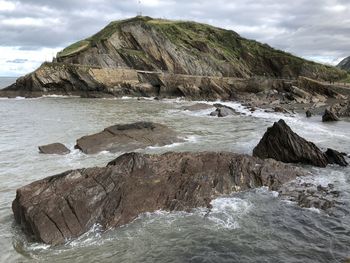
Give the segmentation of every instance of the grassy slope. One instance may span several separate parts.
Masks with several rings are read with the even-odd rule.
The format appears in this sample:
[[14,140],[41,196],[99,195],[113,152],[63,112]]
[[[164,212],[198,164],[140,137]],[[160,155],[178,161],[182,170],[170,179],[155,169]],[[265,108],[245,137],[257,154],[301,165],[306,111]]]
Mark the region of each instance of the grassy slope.
[[[277,59],[280,61],[288,61],[288,65],[293,68],[299,68],[306,66],[318,72],[328,72],[335,76],[343,74],[337,68],[309,61],[292,55],[292,54],[275,49],[267,45],[253,40],[249,40],[241,37],[234,31],[217,28],[209,25],[185,21],[174,21],[159,19],[153,19],[149,17],[136,17],[134,18],[112,22],[96,34],[84,40],[75,43],[69,46],[62,51],[58,53],[58,57],[71,56],[89,48],[89,47],[94,46],[96,42],[106,40],[115,32],[119,30],[122,24],[127,23],[141,21],[159,30],[172,42],[179,47],[185,48],[194,54],[200,55],[201,52],[206,52],[200,49],[207,48],[220,56],[210,54],[212,58],[233,63],[246,63],[241,60],[242,54],[248,54],[254,58],[260,59],[262,58]],[[144,56],[145,54],[138,52],[134,52],[134,55]],[[128,50],[128,53],[133,52]]]

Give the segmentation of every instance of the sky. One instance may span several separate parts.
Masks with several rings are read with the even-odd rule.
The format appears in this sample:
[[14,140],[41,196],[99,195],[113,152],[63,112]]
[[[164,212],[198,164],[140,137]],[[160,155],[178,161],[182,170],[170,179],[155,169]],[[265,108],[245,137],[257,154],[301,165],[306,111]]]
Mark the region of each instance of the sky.
[[132,17],[141,10],[142,14],[157,18],[198,21],[235,31],[244,37],[257,40],[274,47],[302,57],[324,63],[336,65],[342,59],[350,55],[350,0],[297,0],[287,1],[265,0],[142,0],[140,5],[137,0],[0,0],[0,76],[17,76],[29,73],[39,66],[43,61],[51,61],[53,56],[67,45],[96,33],[111,21]]

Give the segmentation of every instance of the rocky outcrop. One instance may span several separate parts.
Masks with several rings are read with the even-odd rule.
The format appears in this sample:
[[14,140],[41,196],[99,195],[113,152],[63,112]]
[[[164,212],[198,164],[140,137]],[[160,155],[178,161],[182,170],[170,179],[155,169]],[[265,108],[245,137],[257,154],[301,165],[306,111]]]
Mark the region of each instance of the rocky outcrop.
[[225,117],[232,115],[236,115],[239,114],[233,108],[222,104],[217,103],[212,106],[216,107],[216,110],[210,113],[210,116]]
[[332,111],[328,108],[326,108],[324,113],[322,117],[322,121],[325,122],[339,121],[339,119],[337,115]]
[[94,154],[102,151],[119,152],[131,151],[140,148],[145,148],[149,146],[162,146],[182,141],[176,132],[162,124],[147,122],[136,122],[138,123],[126,124],[119,124],[106,128],[101,132],[91,135],[85,136],[77,140],[75,148],[78,149],[87,154]]
[[55,154],[64,155],[70,153],[70,150],[64,145],[60,143],[52,143],[54,144],[50,144],[41,146],[38,147],[40,153],[45,154]]
[[253,151],[253,156],[265,159],[270,158],[280,161],[288,163],[301,163],[313,165],[321,167],[327,167],[328,162],[325,156],[319,148],[313,143],[307,141],[292,131],[290,127],[282,119],[274,123],[272,127],[268,128],[266,132],[263,137]]
[[310,183],[300,183],[295,181],[290,183],[283,185],[279,191],[279,194],[281,198],[294,202],[295,202],[300,206],[304,208],[315,208],[324,210],[328,210],[332,208],[338,204],[342,204],[336,199],[340,196],[340,192],[334,189],[334,185],[330,184],[326,186],[319,185],[315,185]]
[[[310,62],[281,51],[276,50],[264,44],[242,38],[235,32],[193,22],[186,22],[155,19],[148,17],[137,17],[130,19],[113,22],[96,34],[86,39],[73,44],[57,54],[57,58],[51,63],[46,63],[34,72],[23,77],[8,88],[0,92],[0,96],[14,97],[18,96],[33,97],[51,94],[75,95],[91,97],[121,96],[125,95],[136,96],[165,96],[186,97],[194,99],[230,99],[234,94],[232,90],[236,91],[242,88],[239,78],[244,80],[243,87],[246,92],[251,93],[259,92],[266,87],[275,89],[271,79],[275,77],[285,79],[296,78],[301,75],[322,80],[339,79],[346,77],[346,72],[338,69]],[[257,79],[251,78],[256,76],[261,77]]]
[[326,157],[328,161],[328,163],[333,164],[337,164],[341,166],[347,166],[348,164],[345,159],[346,154],[343,154],[335,150],[328,148],[326,152],[325,153]]
[[330,111],[336,114],[336,116],[343,117],[350,117],[350,101],[344,101],[342,102],[333,104],[330,108]]
[[255,156],[264,159],[270,158],[287,163],[302,163],[321,167],[325,167],[329,164],[338,164],[342,166],[347,166],[344,155],[335,150],[329,149],[324,153],[313,143],[306,140],[295,133],[291,129],[285,122],[283,119],[282,119],[272,125],[274,126],[268,128],[264,135],[258,144],[253,150],[253,156]]
[[336,66],[339,68],[343,70],[345,70],[350,71],[350,56],[345,58]]
[[160,209],[170,211],[188,211],[196,207],[211,207],[211,200],[219,196],[262,186],[266,186],[273,190],[278,190],[282,184],[304,174],[303,170],[272,160],[263,160],[245,155],[221,152],[185,153],[170,153],[159,155],[150,155],[138,153],[129,153],[121,156],[109,163],[107,167],[83,169],[70,171],[34,182],[17,190],[16,198],[12,205],[16,221],[33,240],[50,244],[60,244],[70,239],[77,237],[87,231],[95,224],[101,225],[103,229],[120,226],[130,222],[142,213],[155,211]]
[[[305,77],[299,77],[298,82],[298,88],[312,95],[313,96],[318,96],[320,97],[312,102],[316,103],[320,101],[324,101],[327,98],[331,98],[342,99],[345,97],[344,96],[335,91],[331,85],[327,85],[319,81]],[[323,96],[323,98],[321,97],[319,96]]]

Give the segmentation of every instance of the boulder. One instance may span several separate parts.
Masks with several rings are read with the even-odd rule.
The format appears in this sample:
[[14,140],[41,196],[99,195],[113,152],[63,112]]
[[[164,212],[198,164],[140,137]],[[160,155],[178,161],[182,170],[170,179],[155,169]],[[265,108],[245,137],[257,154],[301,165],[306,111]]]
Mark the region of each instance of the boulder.
[[178,134],[174,131],[164,125],[150,122],[136,122],[138,123],[126,124],[119,124],[106,128],[101,132],[78,139],[75,148],[78,149],[87,154],[94,154],[103,151],[117,152],[124,151],[131,151],[140,148],[145,148],[149,146],[155,146],[153,145],[162,146],[177,142],[181,142],[182,140],[178,138]]
[[221,104],[218,103],[213,105],[217,109],[209,115],[212,116],[225,117],[228,116],[233,115],[237,115],[238,113],[232,108],[228,106]]
[[37,181],[18,189],[12,207],[16,221],[30,238],[35,241],[54,245],[61,244],[86,232],[94,225],[98,224],[104,229],[120,226],[129,223],[142,213],[160,210],[173,211],[189,211],[193,208],[200,207],[210,208],[212,199],[222,195],[228,195],[234,192],[246,190],[257,187],[266,186],[275,191],[279,189],[282,184],[306,173],[302,169],[271,160],[264,160],[246,155],[223,152],[181,153],[170,152],[160,155],[152,155],[137,153],[127,153],[110,162],[106,167],[82,169],[66,172]]
[[[341,166],[347,166],[348,164],[345,159],[343,154],[335,150],[328,148],[326,152],[325,153],[326,157],[328,161],[328,163],[333,164],[337,164]],[[346,154],[345,155],[346,157]]]
[[348,101],[349,102],[345,102],[337,103],[335,104],[330,107],[330,110],[338,116],[341,117],[350,117],[350,102]]
[[37,147],[39,148],[39,152],[43,154],[55,154],[64,155],[70,153],[70,150],[64,145],[60,143],[52,143],[54,144],[50,144]]
[[280,161],[288,163],[301,163],[313,165],[321,167],[325,167],[328,163],[327,159],[320,149],[313,143],[307,141],[292,131],[290,127],[282,119],[274,123],[272,127],[268,128],[266,132],[263,137],[253,151],[253,156],[255,156],[263,159],[270,158]]
[[305,113],[307,118],[313,117],[312,116],[312,112],[309,110],[308,109]]
[[328,108],[327,108],[324,113],[322,117],[322,121],[325,122],[339,121],[339,119],[337,115]]

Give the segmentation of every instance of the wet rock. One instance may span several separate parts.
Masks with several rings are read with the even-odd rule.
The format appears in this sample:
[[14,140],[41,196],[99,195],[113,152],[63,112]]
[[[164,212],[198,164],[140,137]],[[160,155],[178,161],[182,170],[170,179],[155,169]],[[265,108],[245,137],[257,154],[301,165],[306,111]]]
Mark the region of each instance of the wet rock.
[[43,154],[55,154],[64,155],[70,153],[70,150],[64,145],[60,143],[52,143],[54,144],[50,144],[37,147],[39,148],[39,152]]
[[273,126],[267,129],[267,130],[263,137],[253,151],[253,156],[255,156],[264,159],[268,158],[272,158],[276,160],[288,163],[301,163],[313,165],[321,167],[325,167],[328,163],[327,159],[322,152],[316,145],[311,142],[307,141],[292,131],[290,127],[282,119],[277,122],[275,122]]
[[329,109],[327,108],[324,113],[322,117],[322,121],[325,122],[339,121],[339,119],[337,115]]
[[178,138],[178,134],[174,131],[164,125],[150,122],[136,122],[138,123],[126,124],[119,124],[109,127],[98,133],[91,135],[85,136],[77,140],[75,148],[78,149],[87,154],[92,154],[104,151],[116,152],[121,151],[129,151],[155,145],[161,146],[177,142],[181,142],[182,140]]
[[196,104],[188,106],[186,106],[182,107],[183,110],[188,111],[197,111],[209,109],[213,108],[214,106],[209,104],[203,103],[196,103]]
[[305,113],[307,118],[313,117],[312,116],[312,112],[309,110],[308,109]]
[[337,200],[341,192],[334,190],[334,185],[330,184],[328,186],[316,185],[309,183],[292,182],[282,186],[279,192],[280,197],[296,203],[300,206],[306,208],[315,208],[323,210],[329,210],[337,204],[341,204]]
[[348,164],[345,159],[343,154],[335,150],[328,148],[326,152],[325,153],[326,157],[328,161],[328,163],[333,164],[337,164],[341,166],[347,166]]
[[228,116],[233,115],[237,115],[238,113],[232,108],[228,106],[221,104],[217,104],[219,103],[212,105],[217,109],[209,115],[212,116],[225,117]]
[[338,116],[341,117],[350,117],[350,104],[349,100],[347,103],[346,101],[344,102],[336,103],[330,107],[330,110]]
[[101,225],[103,229],[120,226],[130,222],[142,213],[155,211],[160,209],[170,211],[188,211],[196,207],[210,207],[211,200],[221,195],[227,195],[232,193],[257,187],[266,186],[275,191],[279,189],[282,184],[305,174],[302,170],[273,160],[263,160],[249,156],[223,152],[183,153],[175,153],[171,152],[160,155],[152,155],[137,153],[124,154],[111,162],[105,167],[82,169],[69,171],[34,182],[17,190],[16,198],[12,205],[16,221],[23,229],[26,234],[33,240],[50,244],[61,244],[86,232],[95,224]]
[[285,113],[291,114],[291,112],[290,112],[286,109],[280,106],[276,106],[275,108],[274,106],[274,112]]

